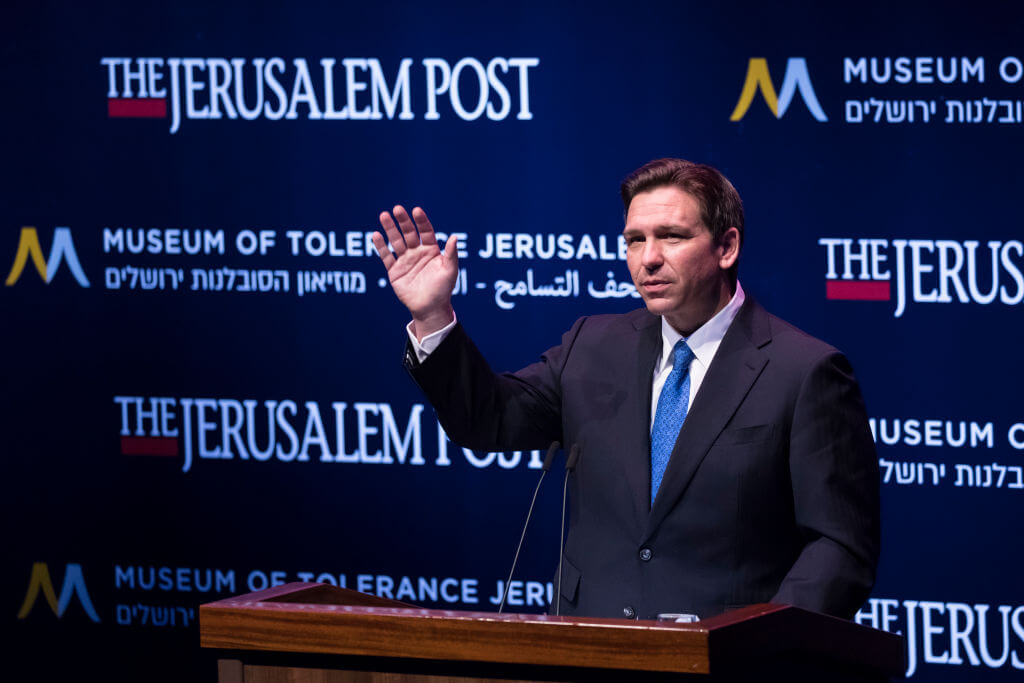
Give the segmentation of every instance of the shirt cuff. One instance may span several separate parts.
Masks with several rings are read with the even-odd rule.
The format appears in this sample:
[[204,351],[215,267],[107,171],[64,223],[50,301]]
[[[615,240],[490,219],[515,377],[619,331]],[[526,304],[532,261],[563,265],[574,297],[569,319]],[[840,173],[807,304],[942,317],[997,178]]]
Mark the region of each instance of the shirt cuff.
[[418,340],[413,332],[412,327],[413,323],[410,321],[407,326],[407,333],[411,343],[416,353],[418,362],[422,363],[441,343],[448,335],[457,322],[454,318],[448,325],[424,337],[422,341]]

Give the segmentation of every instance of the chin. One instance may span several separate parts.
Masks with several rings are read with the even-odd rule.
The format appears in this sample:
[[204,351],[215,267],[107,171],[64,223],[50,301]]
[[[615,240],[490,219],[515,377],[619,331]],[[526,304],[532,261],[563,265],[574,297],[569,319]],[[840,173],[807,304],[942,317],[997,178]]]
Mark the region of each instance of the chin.
[[644,301],[649,312],[655,315],[662,316],[671,311],[672,307],[668,301],[663,299],[648,299]]

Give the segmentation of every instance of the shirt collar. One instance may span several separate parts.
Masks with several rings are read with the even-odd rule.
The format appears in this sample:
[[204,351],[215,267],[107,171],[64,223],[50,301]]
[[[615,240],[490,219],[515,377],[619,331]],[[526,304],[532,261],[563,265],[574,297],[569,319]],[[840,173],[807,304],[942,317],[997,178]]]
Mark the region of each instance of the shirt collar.
[[707,369],[725,334],[745,300],[745,294],[738,280],[735,293],[725,307],[687,338],[685,338],[668,323],[662,315],[661,327],[663,343],[663,348],[657,371],[672,363],[672,350],[679,339],[686,339],[688,345],[693,352],[696,360]]

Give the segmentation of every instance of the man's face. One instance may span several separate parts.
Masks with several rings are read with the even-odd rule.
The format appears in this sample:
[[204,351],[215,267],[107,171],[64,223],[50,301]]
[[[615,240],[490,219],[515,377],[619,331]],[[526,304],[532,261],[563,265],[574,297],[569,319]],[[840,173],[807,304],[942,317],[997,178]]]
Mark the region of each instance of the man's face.
[[635,195],[629,207],[624,234],[627,247],[627,264],[636,287],[651,313],[664,316],[679,333],[688,335],[708,320],[727,303],[731,294],[731,281],[726,271],[735,263],[738,253],[738,232],[732,227],[720,244],[715,243],[710,232],[701,221],[699,203],[693,196],[675,186],[663,186]]

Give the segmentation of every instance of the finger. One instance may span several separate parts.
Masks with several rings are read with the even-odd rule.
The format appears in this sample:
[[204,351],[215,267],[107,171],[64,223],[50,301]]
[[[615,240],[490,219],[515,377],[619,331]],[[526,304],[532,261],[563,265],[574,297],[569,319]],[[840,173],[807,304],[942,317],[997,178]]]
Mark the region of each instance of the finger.
[[374,232],[371,238],[379,256],[385,268],[389,271],[396,260],[395,257],[389,249],[383,235],[379,232]]
[[458,262],[458,255],[457,244],[458,240],[456,235],[452,235],[448,239],[445,246],[444,253],[445,257],[453,262],[457,268]]
[[393,251],[396,256],[400,256],[406,249],[405,241],[391,216],[388,212],[382,212],[379,217],[380,223],[384,230]]
[[393,210],[394,215],[397,220],[407,247],[412,248],[420,245],[420,239],[413,221],[404,208],[400,205],[396,205]]
[[433,245],[437,243],[436,236],[432,225],[423,209],[419,207],[415,207],[412,212],[412,216],[418,229],[420,240],[423,245]]

